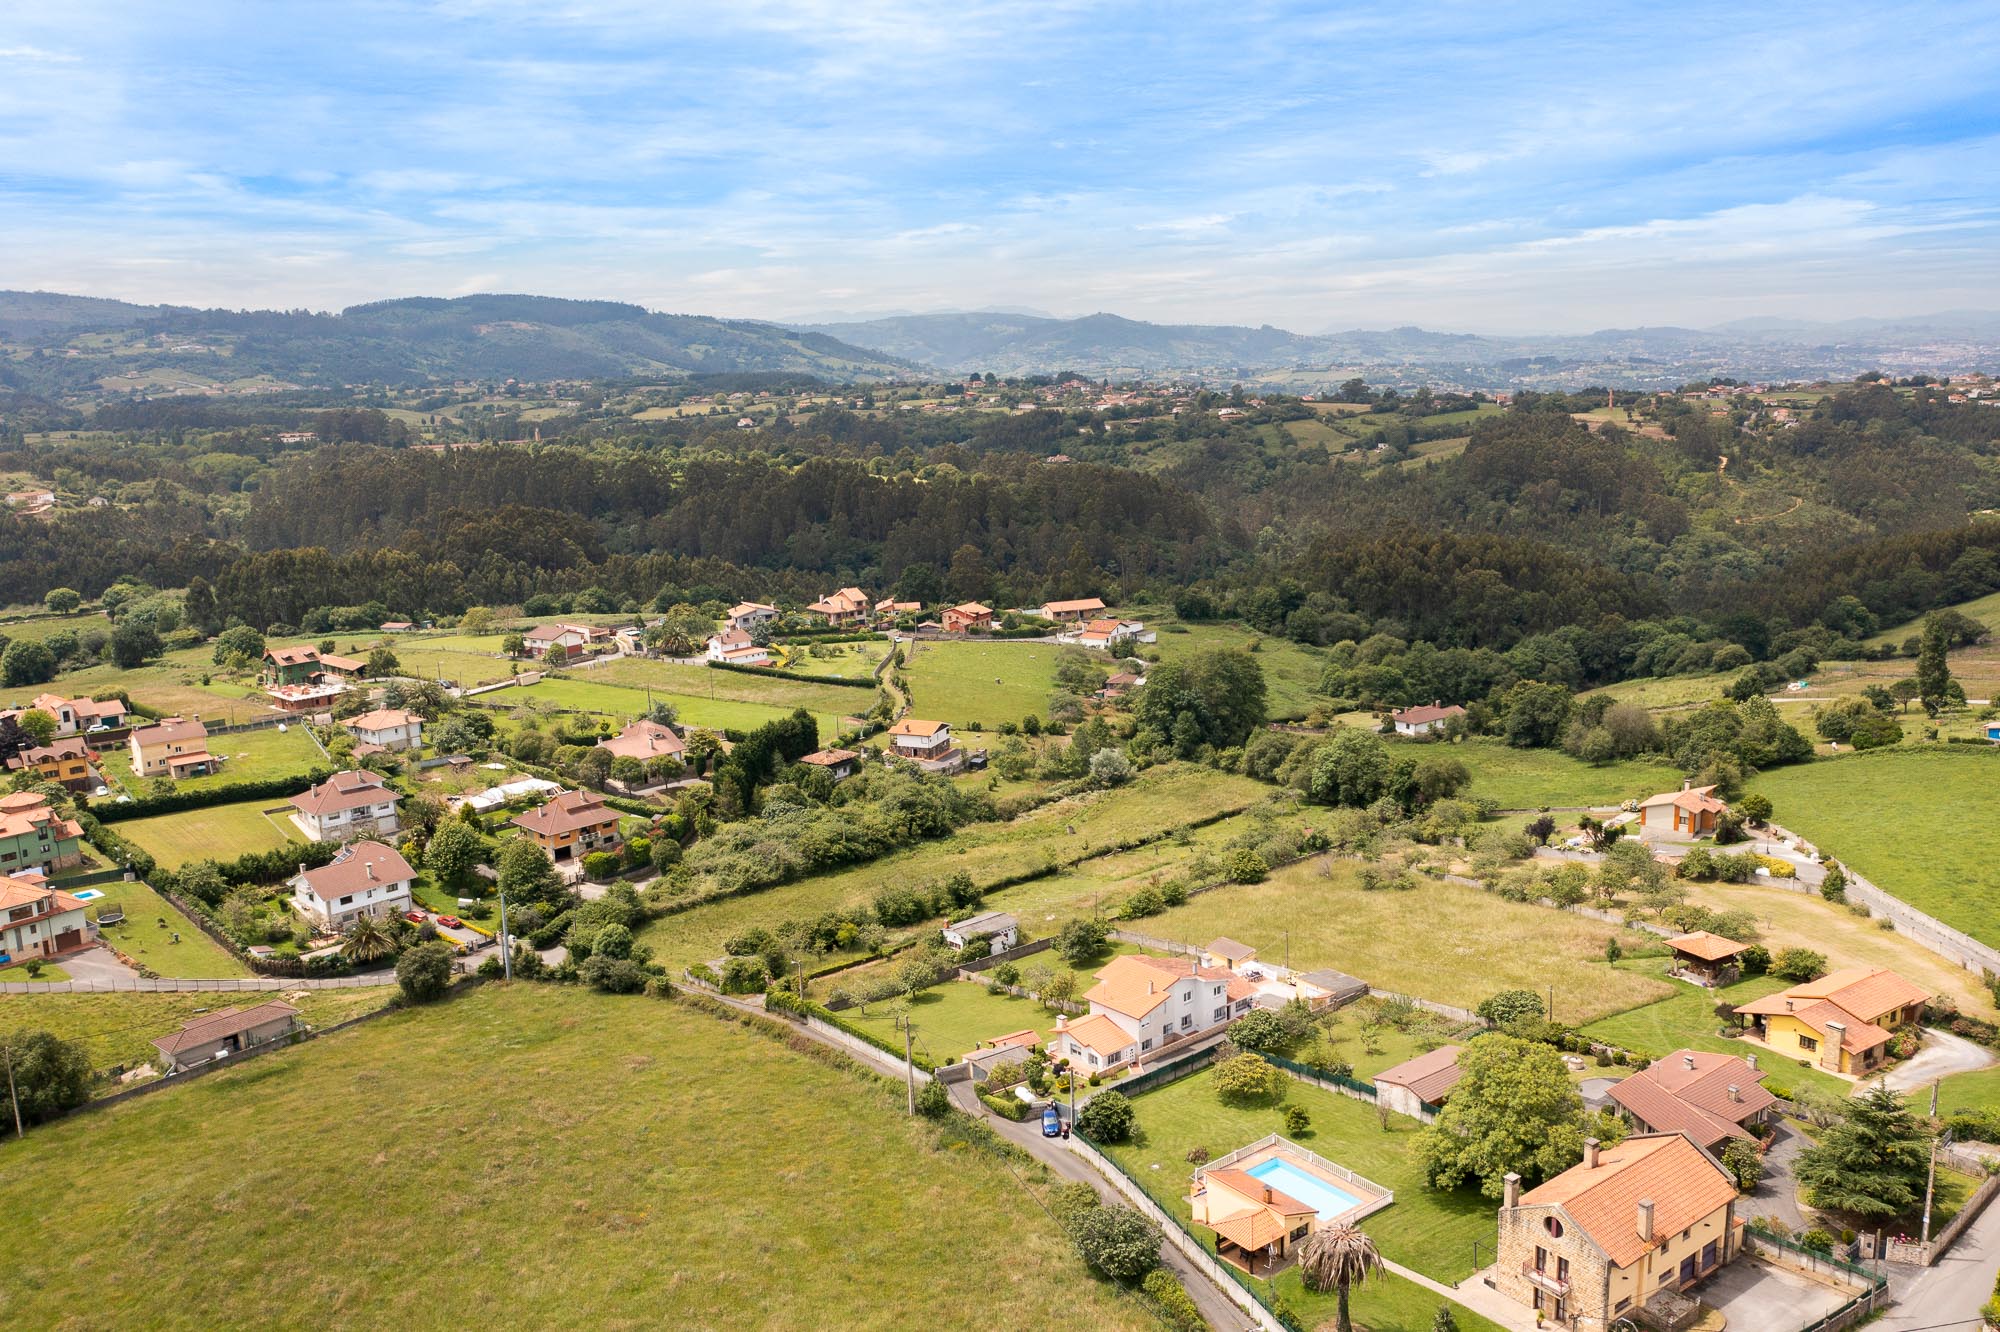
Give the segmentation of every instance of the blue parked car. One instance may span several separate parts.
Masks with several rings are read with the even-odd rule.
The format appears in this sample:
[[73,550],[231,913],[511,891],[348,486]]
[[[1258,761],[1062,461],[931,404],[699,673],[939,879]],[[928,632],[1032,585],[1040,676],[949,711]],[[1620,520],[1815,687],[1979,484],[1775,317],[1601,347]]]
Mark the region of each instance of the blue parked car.
[[1042,1113],[1041,1130],[1044,1137],[1061,1137],[1062,1128],[1061,1115],[1053,1105],[1045,1107]]

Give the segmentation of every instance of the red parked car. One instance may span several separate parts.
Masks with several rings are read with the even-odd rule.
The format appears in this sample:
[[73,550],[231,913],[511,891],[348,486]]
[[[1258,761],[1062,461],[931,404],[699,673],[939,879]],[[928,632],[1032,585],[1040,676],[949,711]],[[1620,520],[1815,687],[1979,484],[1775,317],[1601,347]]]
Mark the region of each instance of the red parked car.
[[424,922],[426,918],[423,912],[414,909],[405,912],[404,916],[407,921],[414,924],[420,924]]
[[454,929],[463,927],[463,922],[455,916],[441,915],[435,919],[439,925]]

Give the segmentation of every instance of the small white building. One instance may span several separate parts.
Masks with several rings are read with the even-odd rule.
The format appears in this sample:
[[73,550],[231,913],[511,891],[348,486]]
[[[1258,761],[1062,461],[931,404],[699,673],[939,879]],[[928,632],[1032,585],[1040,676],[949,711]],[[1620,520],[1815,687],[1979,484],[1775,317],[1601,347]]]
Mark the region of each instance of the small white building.
[[742,602],[732,607],[725,617],[728,628],[734,631],[745,632],[759,624],[764,624],[776,619],[780,613],[777,607],[758,603]]
[[418,714],[404,709],[378,709],[352,718],[344,724],[358,742],[377,745],[386,750],[405,750],[419,748],[421,744],[423,720]]
[[337,773],[289,801],[294,806],[292,820],[310,841],[343,841],[362,836],[386,836],[399,832],[397,805],[400,795],[377,774],[363,769]]
[[1443,729],[1452,718],[1464,718],[1467,710],[1458,705],[1443,705],[1435,703],[1394,712],[1391,717],[1396,734],[1408,736],[1424,736]]
[[976,940],[985,940],[989,945],[989,955],[1000,953],[1015,946],[1019,939],[1018,921],[1015,916],[1004,912],[988,911],[944,926],[941,933],[944,942],[955,949],[963,949]]
[[416,872],[396,850],[379,841],[363,840],[345,846],[331,863],[316,869],[302,869],[289,883],[294,907],[319,929],[340,933],[362,914],[383,919],[410,910],[413,900],[411,889]]

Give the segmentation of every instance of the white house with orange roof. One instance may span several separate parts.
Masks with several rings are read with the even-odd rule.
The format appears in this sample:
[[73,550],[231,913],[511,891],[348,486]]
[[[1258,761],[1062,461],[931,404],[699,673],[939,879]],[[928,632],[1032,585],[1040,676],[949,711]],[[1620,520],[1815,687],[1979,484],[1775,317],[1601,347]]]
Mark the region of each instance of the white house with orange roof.
[[962,758],[953,747],[949,725],[943,722],[906,718],[893,724],[887,731],[892,752],[898,757],[910,760],[932,772],[953,766]]
[[1657,794],[1641,802],[1638,807],[1640,836],[1649,840],[1690,841],[1715,834],[1719,816],[1729,811],[1727,804],[1715,795],[1716,786],[1693,787],[1685,782],[1682,790]]
[[823,617],[831,627],[841,627],[867,621],[872,609],[872,603],[866,594],[856,587],[845,587],[805,607],[808,612]]
[[1093,597],[1079,599],[1061,600],[1046,602],[1038,610],[1042,618],[1058,622],[1078,622],[1099,616],[1107,608],[1102,598]]
[[0,878],[0,963],[52,958],[83,948],[91,942],[83,900],[50,888],[43,873],[33,869],[15,871]]
[[1250,1010],[1256,1004],[1256,983],[1225,969],[1207,966],[1192,958],[1162,958],[1136,954],[1117,957],[1096,973],[1097,983],[1083,996],[1091,1012],[1075,1022],[1059,1021],[1053,1044],[1056,1052],[1093,1071],[1115,1068],[1222,1025]]
[[385,750],[409,750],[421,747],[423,718],[415,712],[399,708],[383,708],[360,714],[346,721],[345,726],[358,742],[375,745]]
[[760,624],[768,623],[778,618],[780,612],[777,607],[760,603],[741,602],[730,608],[724,617],[728,630],[745,634],[745,642],[749,630]]

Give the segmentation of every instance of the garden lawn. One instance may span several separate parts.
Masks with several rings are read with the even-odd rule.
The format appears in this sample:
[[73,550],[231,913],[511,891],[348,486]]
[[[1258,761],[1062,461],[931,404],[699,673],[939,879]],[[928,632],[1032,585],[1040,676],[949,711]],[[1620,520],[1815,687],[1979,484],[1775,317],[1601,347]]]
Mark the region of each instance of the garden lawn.
[[122,906],[127,919],[122,923],[101,929],[103,942],[162,977],[181,979],[205,979],[250,976],[250,969],[201,930],[195,922],[143,882],[118,882],[96,885],[105,897],[87,902],[87,915],[95,920],[107,906]]
[[[281,798],[264,798],[115,822],[106,826],[151,853],[163,868],[174,869],[196,859],[230,860],[247,853],[271,850],[302,839],[289,818],[289,807]],[[282,808],[287,812],[267,815],[263,811]]]
[[[304,778],[312,769],[332,766],[303,725],[286,723],[282,730],[278,727],[214,736],[207,741],[209,752],[222,761],[215,775],[174,780],[176,791],[212,790],[236,784],[293,776]],[[102,757],[103,771],[114,787],[122,787],[137,798],[145,795],[152,779],[139,777],[132,771],[129,748],[107,750]]]
[[1151,936],[1199,944],[1223,934],[1256,948],[1267,959],[1284,956],[1288,931],[1291,966],[1302,971],[1330,966],[1377,987],[1470,1009],[1499,989],[1522,988],[1545,994],[1554,985],[1557,1021],[1585,1022],[1668,994],[1668,982],[1608,966],[1602,957],[1605,940],[1617,927],[1552,908],[1520,903],[1447,881],[1424,878],[1412,891],[1362,890],[1354,863],[1324,858],[1279,870],[1263,883],[1210,890],[1137,926]]
[[1045,716],[1055,687],[1055,668],[1059,655],[1066,651],[1082,652],[1109,672],[1112,659],[1105,654],[1035,642],[968,639],[924,642],[907,646],[904,674],[910,688],[912,715],[964,727],[996,728],[1003,722],[1017,722],[1029,715]]
[[0,969],[0,983],[27,982],[45,983],[71,980],[70,974],[53,962],[47,962],[40,967],[38,973],[31,974],[26,964],[15,964]]
[[1502,809],[1523,810],[1608,806],[1654,794],[1664,789],[1679,789],[1679,770],[1648,760],[1631,760],[1592,765],[1555,749],[1515,748],[1495,739],[1470,739],[1450,746],[1407,743],[1397,750],[1420,760],[1431,757],[1456,759],[1473,774],[1467,794],[1493,798]]
[[2000,946],[2000,885],[1982,838],[1968,831],[1989,826],[2000,811],[2000,755],[1983,746],[1938,746],[1918,748],[1901,746],[1775,769],[1755,777],[1750,788],[1772,799],[1777,822],[1811,840],[1824,854],[1848,863],[1876,885],[1947,924],[1990,945]]
[[[278,997],[301,1009],[304,1022],[322,1028],[384,1006],[396,992],[393,986],[278,992],[131,993],[0,995],[0,1031],[23,1032],[41,1030],[85,1043],[93,1067],[101,1071],[119,1065],[129,1067],[158,1057],[151,1040],[170,1033],[190,1019],[228,1007],[249,1007]],[[104,1084],[99,1093],[118,1089],[112,1084]]]
[[[2000,1067],[1990,1067],[1976,1071],[1956,1074],[1942,1080],[1939,1087],[1939,1112],[1947,1116],[1959,1110],[1975,1110],[1989,1113],[2000,1112]],[[1928,1087],[1912,1092],[1908,1099],[1921,1110],[1928,1111]]]
[[[981,981],[946,981],[922,993],[907,1005],[907,1014],[914,1028],[914,1047],[939,1066],[998,1036],[1029,1028],[1045,1035],[1053,1026],[1054,1016],[1037,1002],[1024,998],[989,995]],[[899,1001],[872,1004],[843,1011],[838,1015],[842,1021],[869,1031],[886,1041],[901,1042],[902,1036],[895,1019],[905,1006]]]
[[[1659,1001],[1599,1020],[1582,1028],[1583,1034],[1655,1060],[1682,1048],[1745,1057],[1756,1055],[1767,1076],[1766,1085],[1783,1096],[1804,1086],[1843,1097],[1851,1093],[1854,1085],[1819,1071],[1799,1067],[1795,1061],[1784,1059],[1763,1046],[1718,1035],[1721,1024],[1714,1005],[1724,1002],[1740,1005],[1786,988],[1787,983],[1774,977],[1760,975],[1717,990],[1707,990],[1673,981],[1674,992]],[[1654,973],[1667,964],[1665,957],[1622,961],[1618,969]],[[1620,1070],[1588,1069],[1591,1076],[1612,1076]]]
[[[1009,1324],[1155,1329],[1141,1307],[1089,1274],[1053,1221],[1009,1167],[903,1114],[901,1085],[789,1051],[782,1042],[678,1004],[550,986],[493,984],[438,1006],[410,1010],[30,1134],[0,1174],[0,1214],[13,1218],[7,1282],[0,1283],[0,1319],[15,1327],[59,1327],[88,1309],[94,1325],[197,1329],[220,1326],[458,1328],[465,1322],[460,1293],[491,1287],[513,1322],[530,1327],[873,1328],[891,1311],[921,1310],[926,1328],[987,1332],[999,1307]],[[301,1193],[298,1145],[333,1138],[364,1124],[382,1125],[346,1169],[327,1170]],[[940,1298],[965,1272],[987,1273],[978,1299]],[[105,1282],[105,1271],[146,1274],[143,1280]]]
[[[969,825],[947,839],[925,842],[875,861],[743,896],[701,904],[657,919],[644,927],[640,937],[656,949],[661,961],[677,967],[720,957],[725,939],[756,925],[770,926],[869,901],[884,887],[941,879],[963,869],[977,884],[992,885],[1042,867],[1059,867],[1084,861],[1118,843],[1168,834],[1190,823],[1260,802],[1271,789],[1253,780],[1191,765],[1173,764],[1152,768],[1124,787],[1053,802],[1010,821]],[[1012,910],[1012,901],[996,900],[988,904]]]
[[[1385,1132],[1375,1106],[1290,1078],[1283,1100],[1306,1107],[1312,1126],[1294,1142],[1394,1192],[1395,1202],[1360,1223],[1386,1257],[1449,1285],[1474,1272],[1473,1241],[1480,1241],[1490,1260],[1496,1229],[1496,1203],[1470,1188],[1444,1193],[1429,1189],[1414,1149],[1420,1122],[1392,1114]],[[1243,1105],[1223,1102],[1214,1091],[1214,1072],[1210,1069],[1133,1098],[1137,1124],[1131,1142],[1111,1145],[1105,1151],[1183,1224],[1192,1218],[1187,1196],[1194,1168],[1186,1158],[1198,1146],[1217,1158],[1284,1128],[1275,1101]],[[1195,1232],[1212,1247],[1213,1233],[1203,1228]]]

